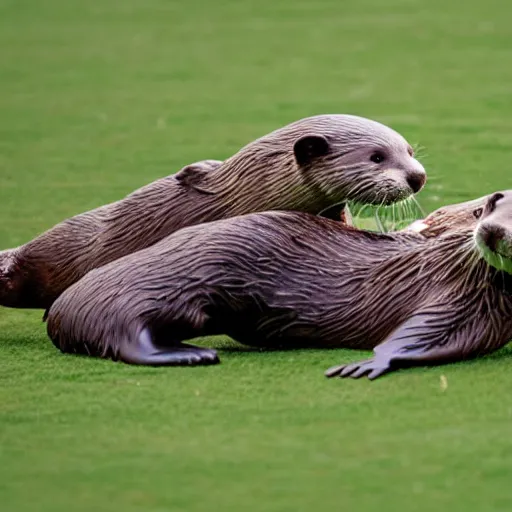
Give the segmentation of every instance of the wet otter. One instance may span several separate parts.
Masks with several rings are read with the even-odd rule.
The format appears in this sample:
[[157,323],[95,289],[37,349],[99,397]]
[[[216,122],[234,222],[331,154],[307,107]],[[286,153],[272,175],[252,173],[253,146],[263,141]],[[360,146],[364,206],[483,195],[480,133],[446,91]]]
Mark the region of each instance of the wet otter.
[[358,376],[368,372],[371,379],[402,365],[439,363],[477,356],[499,348],[512,337],[512,267],[512,191],[489,195],[483,209],[477,208],[473,215],[479,218],[476,227],[463,227],[432,238],[406,232],[384,234],[360,231],[331,220],[295,212],[269,212],[238,217],[183,229],[149,248],[94,270],[66,291],[50,308],[47,334],[62,352],[87,354],[137,364],[155,365],[208,364],[219,362],[215,351],[180,343],[199,336],[225,334],[246,345],[274,347],[340,347],[369,350],[377,346],[375,359],[331,370],[327,375]]
[[157,181],[135,192],[123,200],[69,219],[19,248],[0,252],[0,306],[25,308],[48,308],[65,289],[91,270],[130,253],[148,247],[170,234],[186,226],[263,210],[293,210],[339,216],[340,208],[329,208],[350,199],[364,203],[388,204],[405,198],[421,189],[426,179],[424,169],[414,157],[412,148],[401,135],[380,123],[355,116],[341,115],[321,115],[300,120],[255,141],[224,162],[210,162],[188,166],[175,175]]
[[[457,227],[443,239],[436,251],[434,263],[439,270],[439,277],[430,270],[428,277],[434,287],[428,295],[433,295],[398,325],[385,339],[377,340],[373,358],[350,364],[333,367],[326,372],[327,377],[347,377],[358,378],[365,375],[371,380],[401,367],[426,364],[438,364],[472,358],[492,352],[507,344],[512,338],[512,190],[496,193],[484,198],[439,210],[439,217],[433,215],[432,226],[446,213],[461,220]],[[474,206],[473,217],[479,219],[473,229],[468,226],[472,223],[467,214],[469,205]],[[442,263],[442,257],[447,255],[450,246],[454,241],[453,254],[448,265]]]

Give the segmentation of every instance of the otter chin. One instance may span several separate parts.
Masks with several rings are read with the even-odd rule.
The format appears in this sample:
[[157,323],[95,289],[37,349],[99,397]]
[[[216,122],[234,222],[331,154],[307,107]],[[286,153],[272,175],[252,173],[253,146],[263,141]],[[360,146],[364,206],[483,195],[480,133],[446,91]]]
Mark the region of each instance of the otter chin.
[[402,199],[419,191],[425,183],[426,175],[422,165],[415,159],[412,148],[402,136],[390,128],[375,121],[355,116],[343,115],[320,115],[300,120],[275,131],[249,144],[225,161],[205,161],[187,166],[176,174],[149,184],[120,201],[68,219],[19,248],[0,253],[0,306],[23,308],[48,308],[62,292],[90,271],[126,255],[147,248],[167,236],[185,227],[255,212],[274,210],[292,210],[339,219],[344,203],[349,200],[361,203],[388,204]]
[[326,376],[357,377],[365,375],[372,379],[406,366],[439,364],[480,356],[504,346],[512,336],[512,298],[509,275],[485,255],[503,243],[510,251],[509,236],[512,231],[512,192],[504,192],[485,197],[484,207],[473,210],[472,220],[432,238],[412,232],[376,233],[355,229],[328,219],[297,212],[269,212],[247,215],[185,228],[149,248],[127,256],[91,272],[64,292],[49,310],[48,335],[61,352],[84,354],[143,365],[193,365],[218,363],[216,351],[183,343],[195,337],[225,334],[245,345],[276,348],[317,347],[375,350],[372,359],[330,368]]

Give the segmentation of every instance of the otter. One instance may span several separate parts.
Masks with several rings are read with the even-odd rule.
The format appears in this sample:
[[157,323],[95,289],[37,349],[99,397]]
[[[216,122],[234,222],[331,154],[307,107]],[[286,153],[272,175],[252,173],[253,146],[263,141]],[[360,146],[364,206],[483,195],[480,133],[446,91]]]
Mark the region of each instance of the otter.
[[355,229],[329,219],[298,212],[263,212],[185,228],[149,248],[92,271],[61,295],[50,309],[47,328],[49,337],[62,352],[84,354],[143,365],[196,365],[219,363],[216,351],[182,343],[196,337],[224,334],[247,346],[291,348],[304,347],[375,349],[375,357],[365,362],[337,367],[328,372],[328,376],[358,377],[366,373],[372,379],[401,366],[440,363],[471,358],[500,348],[512,337],[512,190],[488,196],[484,208],[474,210],[475,223],[430,238],[411,232],[377,233]]
[[303,119],[275,131],[247,145],[226,161],[187,166],[175,175],[164,178],[138,190],[120,201],[71,218],[20,247],[0,253],[0,306],[47,309],[63,291],[91,270],[131,253],[148,247],[181,228],[192,225],[264,210],[294,210],[338,218],[347,199],[364,203],[389,204],[403,199],[419,191],[425,183],[426,175],[423,166],[414,158],[413,149],[402,136],[390,128],[375,121],[351,115],[320,115]]

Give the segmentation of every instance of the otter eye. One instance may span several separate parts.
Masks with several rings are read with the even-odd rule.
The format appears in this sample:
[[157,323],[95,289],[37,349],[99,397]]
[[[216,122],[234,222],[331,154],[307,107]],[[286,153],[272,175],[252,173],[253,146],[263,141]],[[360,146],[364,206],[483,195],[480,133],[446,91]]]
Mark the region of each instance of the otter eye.
[[407,150],[409,155],[412,157],[414,157],[414,149],[410,146],[408,146],[408,150]]
[[370,160],[375,163],[381,163],[385,158],[384,154],[381,152],[376,152],[371,155]]
[[473,211],[474,218],[478,219],[482,216],[483,210],[483,208],[479,208]]

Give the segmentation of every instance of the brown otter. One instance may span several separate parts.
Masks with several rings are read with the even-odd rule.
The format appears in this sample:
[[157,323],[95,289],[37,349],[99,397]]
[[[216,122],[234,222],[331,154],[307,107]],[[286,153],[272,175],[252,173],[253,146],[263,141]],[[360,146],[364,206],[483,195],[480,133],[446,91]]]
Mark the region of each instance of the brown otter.
[[208,364],[219,362],[215,351],[180,343],[199,336],[226,334],[245,345],[273,347],[338,347],[376,350],[375,359],[331,370],[328,375],[359,376],[368,372],[371,379],[400,366],[439,363],[477,356],[498,349],[512,337],[512,191],[489,195],[483,211],[478,207],[473,214],[480,219],[475,227],[463,227],[432,238],[406,232],[380,233],[360,231],[331,220],[296,212],[268,212],[243,216],[186,228],[145,250],[132,254],[89,273],[60,296],[48,313],[48,335],[62,352],[87,354],[137,364],[155,365]]
[[0,305],[11,307],[48,308],[65,289],[91,270],[130,253],[148,247],[168,235],[186,226],[247,213],[268,210],[293,210],[339,216],[340,208],[329,208],[350,199],[365,203],[388,204],[405,198],[421,189],[426,179],[424,169],[414,157],[412,148],[401,135],[380,123],[355,116],[341,115],[321,115],[300,120],[255,141],[224,162],[209,162],[206,171],[204,164],[188,166],[175,175],[157,181],[135,192],[123,200],[71,218],[19,248],[0,253]]

